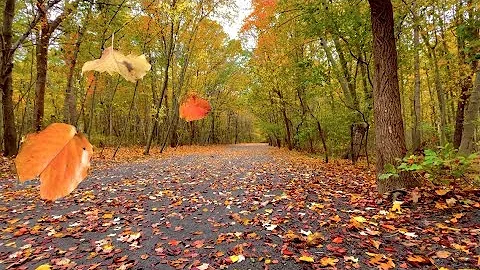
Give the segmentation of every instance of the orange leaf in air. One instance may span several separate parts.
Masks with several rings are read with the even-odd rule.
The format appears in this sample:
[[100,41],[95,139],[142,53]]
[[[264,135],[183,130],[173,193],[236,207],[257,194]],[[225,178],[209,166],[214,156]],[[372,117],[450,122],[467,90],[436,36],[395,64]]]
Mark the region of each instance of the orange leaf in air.
[[211,107],[208,101],[204,99],[197,96],[197,94],[193,93],[182,103],[179,109],[180,115],[181,118],[188,122],[203,119],[211,111]]
[[93,153],[92,145],[89,142],[81,133],[76,133],[75,127],[67,124],[55,123],[50,125],[44,130],[40,132],[27,135],[16,158],[15,162],[19,179],[22,182],[33,179],[40,176],[40,195],[42,199],[55,200],[70,194],[87,175],[87,171],[90,166],[90,158]]

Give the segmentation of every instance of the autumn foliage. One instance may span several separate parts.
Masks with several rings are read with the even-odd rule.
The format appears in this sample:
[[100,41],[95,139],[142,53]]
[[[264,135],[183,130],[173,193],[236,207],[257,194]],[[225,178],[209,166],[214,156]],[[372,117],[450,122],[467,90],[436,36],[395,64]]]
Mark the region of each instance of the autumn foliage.
[[87,171],[90,166],[90,158],[93,154],[93,150],[92,146],[84,135],[76,132],[75,127],[67,124],[55,123],[50,125],[44,130],[40,132],[27,135],[21,147],[18,155],[15,161],[18,177],[21,182],[33,179],[40,176],[40,195],[42,199],[53,200],[69,195],[87,175]]

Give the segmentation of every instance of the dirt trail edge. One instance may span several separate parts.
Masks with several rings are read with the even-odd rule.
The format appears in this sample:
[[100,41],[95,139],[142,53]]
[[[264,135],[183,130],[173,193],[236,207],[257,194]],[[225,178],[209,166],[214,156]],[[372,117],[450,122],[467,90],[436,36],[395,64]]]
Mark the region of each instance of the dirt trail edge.
[[425,269],[452,268],[478,269],[480,265],[479,249],[480,219],[478,194],[458,195],[452,192],[436,196],[420,193],[419,204],[412,204],[407,197],[399,207],[376,204],[376,192],[372,172],[365,168],[348,166],[340,162],[328,164],[290,152],[274,149],[262,144],[246,144],[234,146],[213,147],[211,151],[191,152],[134,162],[104,166],[94,171],[70,196],[53,203],[39,200],[37,183],[18,184],[15,179],[0,179],[0,269],[32,269],[43,264],[49,264],[55,269],[325,269],[404,269],[421,268]]

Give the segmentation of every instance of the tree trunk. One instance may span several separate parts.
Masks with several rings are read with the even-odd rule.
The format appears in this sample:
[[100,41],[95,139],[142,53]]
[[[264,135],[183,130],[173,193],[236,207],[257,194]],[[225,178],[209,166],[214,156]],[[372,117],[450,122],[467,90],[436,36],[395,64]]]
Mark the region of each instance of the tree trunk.
[[71,124],[75,124],[76,118],[76,96],[73,87],[73,81],[75,69],[82,39],[84,30],[84,28],[79,29],[79,30],[77,39],[75,43],[73,54],[70,59],[67,60],[69,69],[67,76],[67,84],[65,92],[64,109],[64,122]]
[[[421,144],[421,131],[420,126],[422,121],[421,102],[421,92],[420,69],[420,60],[419,53],[420,49],[419,34],[419,26],[415,23],[413,35],[414,43],[414,87],[413,108],[413,112],[412,141],[412,150],[416,151],[420,150]],[[415,14],[415,16],[415,22],[417,19]]]
[[[403,122],[401,111],[400,97],[397,72],[398,68],[397,63],[397,55],[394,32],[393,8],[390,0],[369,0],[371,11],[371,20],[373,36],[373,44],[375,71],[375,79],[373,91],[374,95],[374,113],[376,137],[376,163],[377,175],[383,174],[386,164],[396,164],[396,158],[401,158],[405,155],[406,151]],[[383,180],[378,179],[378,190],[380,194],[401,188],[415,186],[419,183],[408,174],[402,174],[399,178]]]
[[480,71],[476,71],[476,77],[472,92],[465,112],[465,117],[463,125],[462,140],[459,149],[459,155],[468,155],[475,152],[475,137],[474,139],[475,131],[475,122],[478,121],[478,118],[480,106]]
[[[143,154],[148,156],[155,133],[155,131],[158,126],[159,117],[162,104],[164,98],[168,87],[169,77],[169,71],[171,62],[173,57],[174,43],[174,25],[172,21],[170,24],[170,31],[168,43],[165,42],[166,51],[165,49],[166,56],[166,60],[164,68],[164,78],[163,82],[162,89],[158,102],[155,115],[152,118],[152,128],[148,138],[146,146]],[[173,6],[175,4],[175,0],[174,2]],[[168,137],[168,133],[166,136]]]
[[48,48],[51,35],[60,24],[72,10],[68,9],[64,10],[55,20],[51,21],[48,20],[47,10],[48,8],[45,0],[37,0],[37,10],[39,14],[41,26],[39,36],[37,37],[36,52],[36,61],[37,74],[35,92],[34,114],[33,125],[33,130],[38,131],[40,130],[43,122],[44,114],[44,104],[48,65]]
[[3,15],[2,50],[0,68],[0,86],[2,90],[3,127],[3,132],[4,155],[7,156],[11,156],[16,155],[17,151],[17,144],[16,146],[17,135],[15,123],[12,80],[13,58],[14,49],[12,51],[12,27],[15,10],[15,0],[6,0]]
[[[36,50],[36,66],[37,74],[36,78],[34,110],[33,129],[35,131],[40,131],[42,126],[44,115],[44,103],[46,86],[48,62],[47,58],[48,56],[48,46],[50,35],[46,32],[48,32],[48,24],[42,22],[42,26],[39,38],[37,39]],[[45,15],[45,21],[46,19],[46,13]],[[45,24],[47,28],[44,27]]]

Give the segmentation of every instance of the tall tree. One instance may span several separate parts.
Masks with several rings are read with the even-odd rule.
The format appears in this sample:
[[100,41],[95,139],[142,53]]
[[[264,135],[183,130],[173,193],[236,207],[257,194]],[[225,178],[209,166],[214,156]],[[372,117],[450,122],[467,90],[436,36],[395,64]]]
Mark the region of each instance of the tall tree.
[[12,27],[15,10],[15,0],[6,0],[3,15],[3,27],[1,43],[2,43],[1,51],[0,74],[0,86],[2,90],[2,99],[4,134],[3,140],[4,144],[4,155],[9,156],[15,155],[17,151],[16,143],[17,137],[15,122],[13,99],[12,74],[13,64],[13,55],[15,51],[12,47],[12,42],[13,36]]
[[44,104],[48,67],[48,49],[51,37],[53,33],[64,19],[71,13],[72,9],[70,8],[65,8],[65,10],[52,21],[48,19],[48,6],[45,0],[37,0],[37,11],[40,15],[40,21],[41,25],[36,45],[36,63],[37,73],[35,91],[34,116],[33,123],[33,130],[39,131],[42,125],[44,113]]
[[459,148],[459,154],[463,155],[467,155],[475,152],[475,127],[476,129],[475,121],[478,121],[479,112],[480,108],[480,71],[476,71],[476,77],[472,93],[471,93],[467,107],[465,111],[461,144]]
[[[393,8],[390,0],[369,0],[371,15],[371,21],[373,37],[374,65],[374,85],[373,89],[374,101],[374,113],[376,137],[376,164],[377,174],[381,174],[385,169],[385,165],[390,164],[395,164],[397,158],[402,158],[406,152],[406,148],[400,98],[397,70],[397,54],[394,30]],[[418,185],[417,181],[408,174],[402,174],[399,178],[382,180],[378,180],[378,190],[381,194],[401,188]]]
[[420,126],[422,121],[421,100],[421,91],[420,68],[420,44],[419,40],[420,30],[420,26],[418,20],[418,16],[416,12],[416,3],[414,0],[413,5],[413,12],[412,10],[414,26],[413,32],[414,54],[414,86],[413,105],[413,109],[412,144],[412,149],[415,151],[420,149],[421,145],[421,131]]

